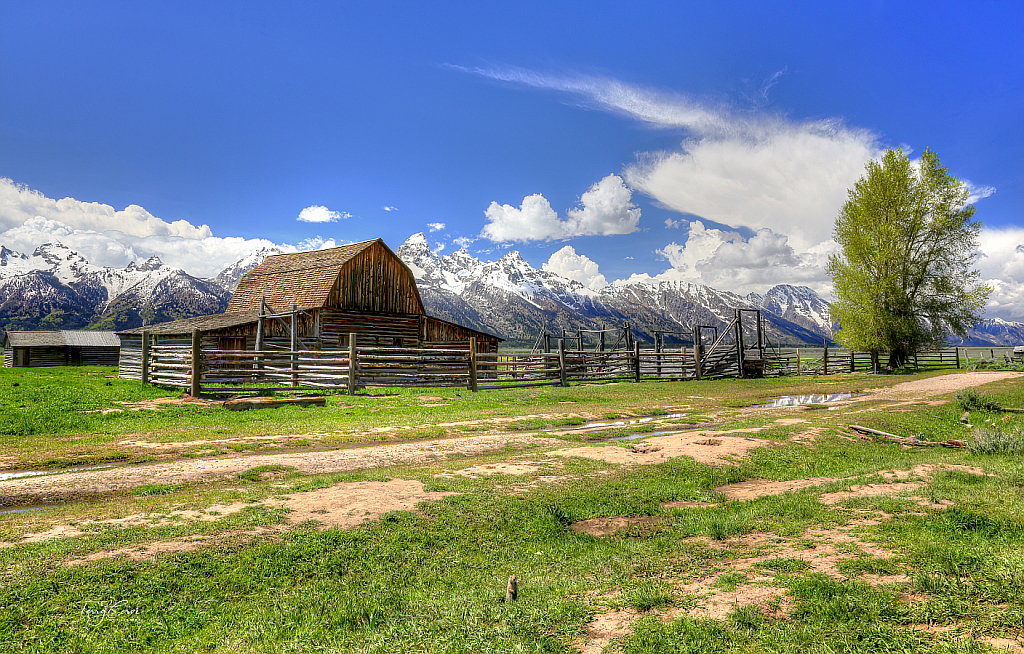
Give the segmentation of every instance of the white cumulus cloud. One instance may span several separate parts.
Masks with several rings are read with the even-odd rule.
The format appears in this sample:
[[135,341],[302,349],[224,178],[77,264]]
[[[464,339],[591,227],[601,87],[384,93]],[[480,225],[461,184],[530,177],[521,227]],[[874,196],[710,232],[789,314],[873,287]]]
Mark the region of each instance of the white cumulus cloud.
[[320,223],[335,222],[339,220],[350,218],[352,215],[346,212],[333,211],[324,206],[316,205],[312,205],[301,210],[296,220],[303,222]]
[[566,211],[566,220],[561,220],[544,195],[536,194],[526,197],[518,208],[493,202],[484,213],[488,221],[480,235],[496,243],[542,241],[588,235],[628,234],[637,231],[641,211],[631,201],[632,192],[618,175],[611,174],[591,186],[580,198],[580,207]]
[[1024,227],[1008,227],[1006,228],[983,228],[980,235],[978,267],[982,278],[992,285],[994,290],[988,301],[987,315],[1001,317],[1005,319],[1024,320]]
[[427,223],[430,232],[439,231],[445,229],[445,223],[439,222]]
[[673,242],[655,252],[667,260],[672,267],[657,276],[635,275],[625,281],[653,280],[680,281],[706,285],[743,294],[751,292],[763,292],[778,283],[807,285],[826,297],[831,291],[829,280],[824,270],[824,264],[835,245],[830,241],[800,254],[794,251],[787,236],[765,228],[746,239],[738,232],[705,227],[700,220],[689,223],[687,237],[683,245]]
[[155,255],[169,265],[181,268],[196,277],[212,277],[229,265],[261,248],[278,248],[284,251],[296,251],[296,246],[275,243],[266,239],[246,239],[238,237],[215,237],[207,225],[195,226],[184,220],[167,222],[134,204],[120,211],[109,205],[66,198],[55,200],[6,178],[0,178],[0,244],[19,252],[30,253],[42,243],[59,241],[97,265],[122,268],[133,262],[143,261]]
[[61,223],[73,230],[104,232],[114,231],[133,237],[145,238],[150,236],[192,239],[203,239],[213,234],[207,225],[195,226],[184,220],[168,222],[154,216],[140,206],[131,205],[120,211],[109,205],[93,202],[84,202],[69,198],[55,200],[6,178],[0,177],[0,232],[21,226],[27,221],[38,216]]
[[542,265],[542,269],[579,282],[594,290],[599,290],[608,284],[604,276],[600,273],[598,264],[584,255],[578,254],[572,246],[565,246],[551,255],[548,261]]

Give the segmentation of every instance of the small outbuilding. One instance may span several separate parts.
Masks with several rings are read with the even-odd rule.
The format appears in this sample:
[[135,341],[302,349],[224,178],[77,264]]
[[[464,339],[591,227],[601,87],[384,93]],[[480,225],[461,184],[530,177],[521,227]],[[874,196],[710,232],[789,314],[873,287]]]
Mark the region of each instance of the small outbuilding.
[[36,331],[6,332],[3,339],[4,359],[4,367],[38,367],[98,365],[117,366],[119,359],[120,338],[113,332],[105,331],[85,331],[63,330],[61,331]]
[[415,348],[468,343],[474,337],[479,353],[497,352],[501,337],[427,315],[412,271],[380,238],[335,248],[270,256],[241,279],[225,313],[175,321],[117,332],[122,341],[120,377],[141,378],[142,333],[149,333],[152,345],[190,345],[193,331],[201,332],[202,349],[246,351],[284,349],[331,351],[348,349],[349,334],[355,334],[357,345]]

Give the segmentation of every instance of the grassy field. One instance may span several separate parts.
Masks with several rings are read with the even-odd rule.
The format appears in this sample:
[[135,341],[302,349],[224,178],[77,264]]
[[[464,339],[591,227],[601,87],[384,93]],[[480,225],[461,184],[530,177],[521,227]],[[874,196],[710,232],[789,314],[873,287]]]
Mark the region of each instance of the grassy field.
[[[168,404],[137,411],[127,405],[170,395],[115,378],[111,369],[2,370],[0,377],[0,459],[7,468],[57,467],[106,461],[190,461],[284,451],[317,452],[352,444],[536,431],[631,416],[656,416],[657,422],[578,432],[536,432],[570,446],[634,449],[670,429],[704,429],[720,438],[757,437],[762,445],[725,463],[703,464],[686,455],[637,466],[556,454],[546,438],[505,450],[346,473],[308,474],[287,466],[262,466],[225,478],[178,484],[159,480],[38,511],[0,515],[0,646],[0,652],[575,652],[978,652],[1022,642],[1024,620],[1024,456],[938,448],[904,450],[891,443],[856,439],[844,428],[851,422],[922,440],[975,439],[953,394],[908,401],[876,396],[840,407],[756,408],[780,395],[852,392],[937,376],[872,376],[550,387],[476,393],[452,388],[329,396],[327,407],[230,412],[217,405]],[[298,522],[292,501],[348,488],[386,489],[399,482],[412,484],[430,499],[404,510],[386,510],[358,527],[325,527],[327,500]],[[1024,415],[971,409],[972,425],[1019,441]],[[977,389],[1002,406],[1024,407],[1024,384],[1014,378]],[[809,485],[740,500],[730,495],[746,483],[807,481]],[[504,603],[506,579],[519,577],[519,600]],[[619,525],[603,535],[580,527],[590,523]],[[886,492],[858,495],[858,490],[884,487]]]

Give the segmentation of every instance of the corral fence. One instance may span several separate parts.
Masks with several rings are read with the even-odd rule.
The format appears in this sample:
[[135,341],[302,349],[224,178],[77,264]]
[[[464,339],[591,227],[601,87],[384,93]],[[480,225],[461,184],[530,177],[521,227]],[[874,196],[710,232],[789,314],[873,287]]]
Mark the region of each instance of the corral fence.
[[[478,353],[473,339],[463,344],[414,348],[392,347],[357,347],[354,337],[347,349],[331,351],[287,350],[251,351],[203,350],[198,335],[192,336],[195,346],[143,346],[141,373],[142,382],[188,389],[192,395],[238,394],[300,390],[328,390],[352,392],[367,387],[455,386],[475,390],[627,380],[631,381],[682,380],[749,375],[832,374],[871,371],[886,356],[833,348],[779,350],[775,351],[739,350],[738,345],[712,347],[706,353],[695,347],[642,349],[636,342],[632,350],[596,351],[569,350],[561,339],[556,353]],[[962,367],[967,361],[958,348],[918,353],[909,362],[917,370]]]

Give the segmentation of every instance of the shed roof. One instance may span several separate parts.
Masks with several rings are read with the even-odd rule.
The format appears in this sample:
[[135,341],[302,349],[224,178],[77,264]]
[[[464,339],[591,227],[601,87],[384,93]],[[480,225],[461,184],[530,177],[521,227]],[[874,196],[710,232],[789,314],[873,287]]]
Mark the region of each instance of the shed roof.
[[181,334],[190,333],[195,330],[208,331],[256,322],[259,316],[258,312],[231,312],[219,314],[195,317],[119,331],[117,334],[124,335],[142,334],[142,332],[147,331],[152,334]]
[[276,311],[285,311],[294,303],[300,309],[320,308],[324,305],[345,264],[359,254],[381,239],[376,239],[334,248],[269,256],[258,266],[247,273],[240,282],[228,306],[228,311],[259,311],[261,297]]
[[63,346],[84,347],[120,347],[120,340],[114,332],[106,331],[84,331],[62,330],[60,331],[35,331],[7,332],[5,336],[5,345],[12,347],[59,347]]

